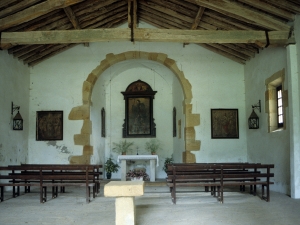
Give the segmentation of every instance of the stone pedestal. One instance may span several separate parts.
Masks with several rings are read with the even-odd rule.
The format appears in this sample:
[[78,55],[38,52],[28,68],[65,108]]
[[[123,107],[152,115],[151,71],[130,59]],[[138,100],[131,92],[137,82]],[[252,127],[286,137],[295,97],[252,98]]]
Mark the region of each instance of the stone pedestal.
[[144,181],[112,181],[110,182],[104,186],[104,196],[107,197],[115,197],[116,199],[115,205],[116,221],[116,225],[135,225],[136,223],[135,210],[135,196],[142,196],[144,193]]

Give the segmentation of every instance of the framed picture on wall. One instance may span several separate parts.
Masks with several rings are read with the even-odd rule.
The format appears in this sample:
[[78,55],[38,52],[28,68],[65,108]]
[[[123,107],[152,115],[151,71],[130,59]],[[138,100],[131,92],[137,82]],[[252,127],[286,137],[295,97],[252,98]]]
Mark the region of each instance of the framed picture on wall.
[[36,116],[36,139],[37,141],[56,140],[63,140],[63,111],[37,111]]
[[211,138],[225,138],[239,138],[239,132],[238,113],[238,109],[211,109]]
[[154,122],[153,113],[153,101],[156,91],[153,91],[149,84],[140,80],[138,80],[128,85],[125,92],[120,92],[124,95],[125,105],[125,117],[123,127],[123,138],[135,138],[139,137],[143,138],[152,137],[156,137],[156,126]]

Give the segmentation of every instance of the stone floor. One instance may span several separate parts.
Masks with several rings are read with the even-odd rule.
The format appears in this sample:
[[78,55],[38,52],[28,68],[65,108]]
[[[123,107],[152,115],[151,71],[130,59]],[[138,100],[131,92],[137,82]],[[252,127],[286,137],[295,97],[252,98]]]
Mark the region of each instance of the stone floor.
[[[217,200],[208,193],[203,191],[187,190],[182,190],[177,196],[177,205],[172,204],[170,194],[166,186],[152,184],[146,186],[144,195],[136,198],[137,225],[163,225],[167,224],[178,225],[199,225],[203,224],[208,225],[230,225],[234,224],[243,225],[293,225],[300,224],[300,200],[295,200],[283,194],[271,192],[271,202],[262,201],[258,196],[254,196],[247,193],[241,193],[236,190],[229,190],[224,193],[224,204],[217,203]],[[33,189],[31,193],[23,194],[15,199],[10,197],[11,192],[5,192],[6,200],[0,203],[0,224],[3,225],[72,225],[106,225],[115,224],[115,210],[114,206],[115,198],[103,198],[103,192],[88,204],[85,201],[85,189],[81,187],[67,187],[66,193],[60,193],[56,199],[51,199],[51,194],[49,193],[48,201],[43,204],[39,204],[39,189]]]

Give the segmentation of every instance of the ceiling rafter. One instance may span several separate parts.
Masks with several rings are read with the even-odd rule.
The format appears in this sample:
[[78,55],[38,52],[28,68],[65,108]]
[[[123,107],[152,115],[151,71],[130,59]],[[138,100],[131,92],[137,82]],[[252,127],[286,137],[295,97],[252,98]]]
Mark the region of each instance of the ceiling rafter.
[[[134,26],[128,30],[132,34],[125,38],[126,41],[135,38],[135,41],[154,41],[188,43],[193,42],[200,46],[237,62],[243,64],[253,57],[268,45],[268,36],[272,46],[281,45],[293,42],[293,21],[296,14],[300,14],[300,1],[295,0],[167,0],[36,0],[0,0],[0,16],[1,48],[6,50],[11,54],[28,65],[33,66],[69,48],[85,42],[91,39],[75,39],[76,43],[58,43],[41,44],[33,41],[28,44],[2,41],[9,32],[16,32],[20,35],[26,35],[31,31],[68,31],[81,30],[87,32],[91,30],[107,28],[106,34],[100,34],[100,40],[113,40],[118,33],[114,33],[110,28],[135,22]],[[224,40],[217,40],[218,35],[214,36],[208,36],[210,31],[220,31],[224,34],[241,35],[235,39],[224,36]],[[148,31],[138,28],[138,22],[144,22],[157,28]],[[256,31],[242,41],[242,31]],[[129,5],[136,6],[132,11]],[[195,33],[191,31],[200,31],[205,33]],[[271,33],[277,29],[278,33]],[[201,7],[206,9],[202,12]],[[73,39],[72,34],[69,38]]]
[[261,1],[262,0],[239,0],[239,1],[264,11],[271,13],[288,20],[294,20],[294,14],[288,11],[271,5]]
[[55,10],[56,9],[64,8],[71,5],[84,1],[82,0],[48,0],[45,2],[41,2],[43,3],[38,4],[14,14],[1,19],[0,20],[0,31],[16,25],[20,23],[26,22],[38,17],[47,13]]
[[[81,29],[81,27],[75,14],[70,6],[63,8],[64,11],[72,24],[75,29]],[[83,46],[88,47],[89,45],[89,43],[87,42],[83,44],[85,45]]]
[[[191,27],[191,31],[192,30],[198,29],[197,28],[200,22],[204,12],[205,8],[203,7],[199,7],[197,14]],[[183,46],[187,45],[189,43],[184,43]]]
[[238,16],[244,18],[249,21],[267,29],[272,30],[290,30],[290,26],[284,23],[266,15],[264,15],[253,10],[250,9],[252,8],[241,7],[241,5],[234,1],[222,0],[215,1],[201,0],[186,0],[186,1],[217,11],[223,14],[225,13],[230,16],[232,17],[232,15]]

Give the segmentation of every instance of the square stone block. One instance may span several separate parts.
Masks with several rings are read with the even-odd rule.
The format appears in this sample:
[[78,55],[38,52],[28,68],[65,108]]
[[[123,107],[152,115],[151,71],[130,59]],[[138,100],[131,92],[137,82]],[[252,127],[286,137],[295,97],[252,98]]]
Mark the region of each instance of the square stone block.
[[112,181],[110,182],[104,186],[104,196],[107,197],[125,197],[142,196],[144,193],[144,181]]

